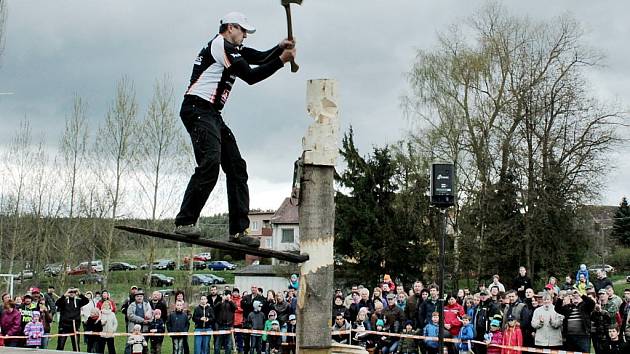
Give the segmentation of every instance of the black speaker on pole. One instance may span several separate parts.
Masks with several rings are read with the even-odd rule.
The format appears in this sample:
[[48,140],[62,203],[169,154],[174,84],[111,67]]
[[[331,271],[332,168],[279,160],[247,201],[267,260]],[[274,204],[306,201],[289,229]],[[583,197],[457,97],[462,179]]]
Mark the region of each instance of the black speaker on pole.
[[447,208],[454,205],[456,193],[455,188],[455,167],[453,163],[443,162],[435,162],[431,164],[430,177],[430,203],[435,206],[443,208]]

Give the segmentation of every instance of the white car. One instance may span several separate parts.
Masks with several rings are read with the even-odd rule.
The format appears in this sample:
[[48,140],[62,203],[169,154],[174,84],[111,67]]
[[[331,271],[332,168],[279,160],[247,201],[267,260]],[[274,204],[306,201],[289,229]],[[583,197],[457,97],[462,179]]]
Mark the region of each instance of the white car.
[[99,260],[94,260],[96,261],[85,262],[81,262],[79,265],[79,267],[87,268],[88,264],[89,263],[92,267],[92,269],[96,272],[103,272],[104,269],[103,266],[102,262]]

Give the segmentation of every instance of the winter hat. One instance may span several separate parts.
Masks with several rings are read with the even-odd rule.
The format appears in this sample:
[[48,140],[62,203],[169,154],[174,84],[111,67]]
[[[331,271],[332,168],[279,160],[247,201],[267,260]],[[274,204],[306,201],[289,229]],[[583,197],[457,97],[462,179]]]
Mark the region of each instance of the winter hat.
[[493,319],[490,324],[492,328],[493,327],[500,327],[501,323],[502,322],[496,319]]
[[32,313],[32,317],[34,318],[36,317],[40,317],[40,312],[38,311],[33,311]]
[[296,320],[296,315],[292,314],[290,315],[289,316],[289,320]]
[[406,327],[407,325],[411,325],[413,328],[413,322],[411,320],[407,320],[406,322],[405,320],[404,327]]
[[384,327],[384,323],[383,319],[379,319],[376,321],[376,325],[377,327],[379,326]]
[[279,321],[277,320],[273,320],[271,324],[274,325],[279,325]]
[[391,278],[389,274],[385,274],[383,278],[383,281],[386,282],[390,282],[391,280]]
[[512,321],[516,319],[513,314],[509,314],[507,318],[508,321]]
[[274,310],[270,310],[268,314],[268,316],[275,315],[273,316],[277,316],[277,312]]
[[580,270],[585,271],[587,268],[588,267],[584,264],[581,264],[580,266]]
[[262,306],[261,302],[257,300],[253,302],[253,307],[255,311],[260,311]]

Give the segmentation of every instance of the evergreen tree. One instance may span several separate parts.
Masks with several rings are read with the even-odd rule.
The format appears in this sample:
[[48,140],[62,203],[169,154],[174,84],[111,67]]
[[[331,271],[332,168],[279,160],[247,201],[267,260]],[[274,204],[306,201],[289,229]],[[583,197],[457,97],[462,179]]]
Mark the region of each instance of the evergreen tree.
[[626,247],[630,247],[630,209],[627,198],[624,196],[615,214],[612,232],[611,235],[622,245]]

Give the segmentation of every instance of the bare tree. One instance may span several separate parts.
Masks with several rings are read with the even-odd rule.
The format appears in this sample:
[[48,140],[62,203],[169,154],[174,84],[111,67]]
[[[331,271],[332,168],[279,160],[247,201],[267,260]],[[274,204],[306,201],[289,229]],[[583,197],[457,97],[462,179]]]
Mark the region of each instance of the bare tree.
[[79,96],[75,95],[71,114],[66,119],[64,132],[60,142],[60,149],[63,161],[63,168],[62,172],[65,177],[65,182],[67,195],[65,204],[68,215],[67,222],[64,226],[64,241],[63,245],[59,250],[63,255],[63,263],[62,268],[61,283],[65,285],[65,270],[71,258],[72,244],[77,238],[77,232],[80,222],[79,216],[76,212],[76,204],[78,197],[79,189],[79,181],[81,176],[87,176],[82,171],[85,166],[87,150],[88,126],[86,112],[87,106],[83,99]]
[[99,129],[93,153],[93,159],[96,175],[103,188],[111,207],[111,217],[106,238],[104,270],[105,280],[105,286],[107,285],[108,271],[113,249],[114,239],[116,232],[114,228],[125,192],[124,184],[131,171],[136,147],[137,129],[137,106],[134,85],[127,77],[123,77],[118,83],[115,98],[106,115],[105,124]]
[[[11,209],[12,225],[8,247],[9,251],[7,255],[9,262],[8,272],[12,274],[18,250],[18,246],[28,230],[20,226],[20,218],[24,208],[23,204],[26,197],[26,190],[32,170],[31,168],[32,160],[34,154],[33,150],[31,130],[29,121],[24,120],[21,124],[13,139],[5,156],[4,160],[6,179],[10,188],[8,192],[9,197],[8,201]],[[2,247],[6,247],[6,242]]]
[[[142,200],[148,202],[150,222],[150,227],[156,228],[158,219],[163,218],[166,213],[172,213],[175,206],[174,198],[181,187],[177,182],[183,163],[188,160],[189,151],[187,151],[181,128],[174,109],[174,98],[172,84],[169,78],[165,77],[155,83],[153,97],[150,103],[145,118],[140,125],[139,144],[139,150],[136,156],[138,168],[136,170],[140,187]],[[156,240],[152,237],[149,241],[149,252],[148,257],[149,273],[147,277],[147,285],[149,285],[152,269],[152,264],[155,258]]]

